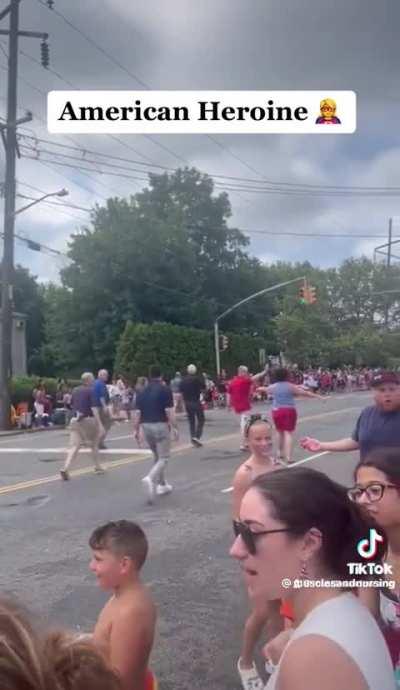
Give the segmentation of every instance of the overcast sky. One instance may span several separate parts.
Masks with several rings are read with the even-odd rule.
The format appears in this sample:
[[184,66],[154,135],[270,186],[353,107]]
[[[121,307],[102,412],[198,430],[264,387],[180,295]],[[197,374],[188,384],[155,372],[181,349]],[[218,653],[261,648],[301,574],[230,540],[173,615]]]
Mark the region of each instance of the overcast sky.
[[[28,108],[34,112],[34,120],[19,133],[147,163],[151,162],[174,168],[189,163],[208,173],[275,182],[357,187],[400,187],[399,92],[400,52],[400,4],[398,0],[339,0],[329,4],[319,0],[148,0],[144,3],[124,0],[54,0],[54,11],[50,11],[43,0],[21,0],[19,28],[49,32],[51,67],[62,79],[28,58],[41,59],[38,40],[22,38],[20,44],[18,98],[20,118]],[[69,87],[84,89],[151,89],[302,90],[355,90],[358,100],[358,121],[355,135],[214,135],[219,145],[203,135],[153,135],[152,140],[140,135],[119,135],[122,144],[105,135],[75,135],[71,138],[49,134],[46,128],[46,92]],[[335,266],[348,256],[372,255],[374,246],[384,243],[390,216],[394,217],[393,231],[400,236],[399,195],[383,196],[260,194],[229,193],[233,212],[232,224],[244,230],[263,231],[251,234],[251,252],[263,260],[309,260],[320,266]],[[135,193],[146,183],[55,165],[54,146],[38,144],[52,153],[40,155],[53,163],[22,159],[17,162],[18,193],[30,196],[41,196],[28,185],[47,193],[67,186],[70,193],[65,201],[87,209],[111,196]],[[41,204],[19,216],[15,231],[65,252],[69,235],[89,217],[86,212]],[[44,280],[56,279],[64,260],[28,250],[17,242],[16,260]],[[6,66],[7,38],[0,37],[0,117],[6,117]],[[340,234],[345,238],[295,237],[279,233]],[[56,11],[113,57],[115,63],[70,26]],[[4,150],[0,153],[0,182],[4,177]],[[17,206],[29,202],[18,197]],[[354,235],[371,235],[376,237],[358,238]],[[7,28],[7,20],[3,20],[0,28]],[[8,1],[0,1],[0,11]]]

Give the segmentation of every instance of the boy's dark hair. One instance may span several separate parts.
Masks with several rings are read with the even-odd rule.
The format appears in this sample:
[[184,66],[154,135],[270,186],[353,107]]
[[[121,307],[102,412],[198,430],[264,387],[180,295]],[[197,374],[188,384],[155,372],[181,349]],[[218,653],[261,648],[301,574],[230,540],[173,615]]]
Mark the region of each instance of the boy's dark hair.
[[152,367],[151,365],[149,372],[150,378],[154,379],[161,378],[161,370],[159,366],[157,365],[153,365]]
[[377,525],[373,519],[366,515],[356,503],[352,503],[348,497],[346,488],[333,481],[324,474],[310,468],[294,467],[277,470],[257,477],[251,486],[259,491],[265,501],[272,504],[274,517],[285,524],[294,538],[303,536],[311,528],[316,527],[322,534],[321,560],[330,571],[344,580],[349,579],[348,563],[362,563],[366,561],[358,554],[357,546],[360,540],[368,537],[370,528],[378,528],[379,532],[384,538],[384,542],[379,544],[374,562],[381,563],[387,548],[387,540],[382,528]]
[[148,542],[145,534],[141,527],[135,523],[127,520],[122,520],[114,522],[110,522],[103,525],[94,530],[89,540],[90,547],[94,550],[107,550],[119,557],[127,556],[134,562],[138,570],[140,570],[146,559],[148,551]]

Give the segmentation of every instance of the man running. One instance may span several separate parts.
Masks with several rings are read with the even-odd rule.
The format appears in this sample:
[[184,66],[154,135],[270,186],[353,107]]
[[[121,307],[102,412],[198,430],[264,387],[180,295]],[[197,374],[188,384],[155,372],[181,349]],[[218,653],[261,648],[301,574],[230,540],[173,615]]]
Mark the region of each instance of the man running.
[[242,365],[238,367],[237,374],[229,383],[227,388],[228,398],[228,408],[232,408],[237,415],[240,416],[240,427],[241,441],[240,450],[243,451],[247,450],[247,444],[245,432],[245,428],[252,405],[251,399],[251,395],[253,384],[266,375],[266,370],[253,376],[249,375],[247,366]]
[[393,447],[400,447],[400,377],[397,372],[381,371],[374,374],[370,384],[373,389],[375,404],[364,409],[358,419],[352,436],[330,442],[322,442],[316,439],[308,437],[301,439],[300,443],[303,448],[312,452],[328,451],[335,452],[345,452],[359,450],[361,459],[374,449]]
[[73,389],[71,403],[73,416],[69,425],[70,435],[70,448],[67,455],[64,466],[60,472],[62,480],[66,481],[70,479],[69,468],[72,462],[78,454],[81,447],[84,443],[90,445],[92,452],[92,457],[96,474],[105,472],[99,462],[98,454],[99,442],[104,433],[104,429],[101,420],[98,409],[95,404],[93,391],[94,377],[92,373],[86,372],[81,375],[82,384]]
[[106,383],[107,383],[109,376],[107,369],[101,369],[98,373],[98,377],[95,382],[93,391],[95,407],[98,409],[103,429],[103,434],[100,440],[99,446],[102,450],[106,448],[104,441],[107,434],[111,426],[111,418],[109,408],[110,398]]
[[183,377],[180,385],[180,389],[184,402],[189,423],[191,441],[193,446],[202,447],[201,439],[205,422],[205,418],[201,400],[201,395],[205,390],[205,382],[203,377],[197,375],[197,368],[193,363],[187,366],[187,375]]
[[166,466],[170,457],[171,431],[173,432],[175,441],[178,437],[178,430],[175,415],[173,398],[170,388],[163,382],[160,368],[152,365],[150,372],[150,380],[148,384],[137,396],[134,417],[134,431],[135,437],[139,442],[140,434],[140,425],[142,425],[144,436],[153,454],[154,464],[150,471],[142,480],[143,485],[148,495],[148,502],[152,505],[155,495],[169,494],[172,490],[172,486],[166,482],[165,475]]

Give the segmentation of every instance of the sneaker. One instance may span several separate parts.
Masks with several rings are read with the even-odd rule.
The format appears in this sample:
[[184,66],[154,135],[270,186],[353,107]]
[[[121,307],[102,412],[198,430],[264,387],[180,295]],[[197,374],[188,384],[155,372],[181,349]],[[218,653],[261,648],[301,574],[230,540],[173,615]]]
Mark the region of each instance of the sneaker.
[[194,437],[192,437],[191,441],[193,445],[197,447],[202,447],[203,445],[199,438]]
[[60,470],[60,473],[61,477],[64,481],[68,481],[70,478],[69,472],[66,470]]
[[101,474],[105,474],[105,469],[103,467],[99,466],[97,467],[95,467],[94,470],[95,473],[101,475]]
[[243,690],[264,690],[265,685],[258,673],[257,669],[254,663],[250,669],[243,669],[240,664],[242,660],[239,658],[237,665],[238,672],[241,679]]
[[147,493],[148,497],[148,503],[151,504],[153,503],[155,495],[155,487],[153,481],[147,476],[145,476],[141,481]]
[[156,490],[157,495],[165,495],[171,493],[173,487],[167,483],[165,484],[161,484],[157,485]]

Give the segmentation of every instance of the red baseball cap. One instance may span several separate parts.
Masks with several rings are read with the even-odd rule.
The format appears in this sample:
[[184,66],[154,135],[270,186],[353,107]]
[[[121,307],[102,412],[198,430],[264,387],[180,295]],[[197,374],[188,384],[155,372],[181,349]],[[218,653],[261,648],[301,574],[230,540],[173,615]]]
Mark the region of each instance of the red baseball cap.
[[371,380],[371,386],[374,387],[385,384],[396,384],[400,385],[400,376],[397,372],[380,370],[382,371],[375,372]]

